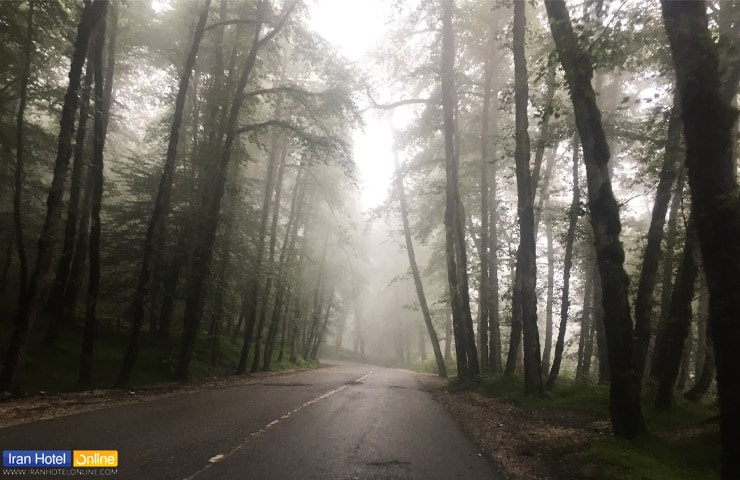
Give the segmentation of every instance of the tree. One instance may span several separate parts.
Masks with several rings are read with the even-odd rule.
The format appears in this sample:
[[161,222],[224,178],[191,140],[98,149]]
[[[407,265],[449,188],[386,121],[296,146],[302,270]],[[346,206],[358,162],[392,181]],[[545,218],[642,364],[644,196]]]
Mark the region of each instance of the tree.
[[628,278],[624,268],[624,253],[619,237],[621,229],[618,206],[612,191],[608,168],[610,155],[591,81],[593,72],[590,59],[581,46],[571,24],[567,8],[563,0],[549,0],[545,2],[552,33],[561,63],[565,72],[582,146],[588,181],[588,203],[603,294],[604,322],[608,346],[611,383],[610,388],[610,412],[614,434],[621,437],[632,438],[646,431],[640,404],[640,385],[634,368],[632,323],[628,295]]
[[425,325],[433,348],[439,376],[445,378],[447,377],[446,367],[432,319],[424,291],[420,273],[417,265],[409,223],[408,216],[408,210],[403,182],[403,178],[398,158],[398,152],[394,149],[394,157],[396,192],[398,196],[405,241],[410,267],[412,273],[417,294]]
[[568,215],[569,222],[566,236],[565,253],[563,263],[563,284],[560,313],[560,322],[553,360],[546,384],[548,391],[553,388],[560,370],[565,342],[565,338],[570,302],[569,296],[570,284],[570,276],[573,260],[573,246],[580,207],[579,158],[579,137],[576,132],[573,141],[573,171],[572,175],[573,185],[573,196]]
[[88,386],[92,380],[92,358],[97,320],[96,312],[100,283],[100,251],[101,229],[101,212],[103,189],[104,148],[105,144],[106,132],[104,115],[106,110],[104,104],[103,53],[105,41],[106,19],[108,8],[108,0],[102,0],[102,11],[97,28],[92,55],[94,70],[93,76],[94,82],[94,123],[92,156],[88,181],[92,193],[90,234],[89,239],[89,275],[85,314],[83,342],[80,357],[80,367],[78,379],[79,385]]
[[458,370],[458,378],[463,379],[476,378],[480,373],[470,310],[466,252],[462,208],[459,192],[458,177],[458,152],[455,140],[455,114],[457,102],[455,90],[454,69],[455,49],[453,23],[454,0],[441,0],[442,12],[442,32],[441,79],[446,182],[445,225],[446,251],[450,300],[452,309]]
[[515,106],[516,140],[515,153],[520,241],[517,257],[517,274],[521,279],[521,311],[524,345],[525,390],[528,394],[543,395],[544,391],[542,380],[539,334],[537,325],[536,268],[536,242],[534,228],[534,214],[532,188],[532,180],[529,168],[530,150],[527,107],[529,99],[526,59],[524,52],[524,41],[526,25],[525,8],[527,4],[523,1],[514,1],[514,11],[513,46],[515,70]]
[[740,341],[740,324],[737,319],[740,308],[740,242],[732,240],[740,237],[740,206],[733,153],[733,133],[737,113],[722,94],[717,49],[709,32],[704,2],[661,1],[663,17],[675,66],[678,91],[680,96],[693,212],[710,295],[710,320],[715,353],[720,410],[720,428],[723,451],[722,474],[725,479],[737,478],[740,474],[740,374],[734,351]]
[[181,73],[170,132],[166,157],[153,210],[147,229],[141,267],[134,296],[131,302],[130,310],[132,314],[132,320],[127,349],[116,383],[121,386],[128,384],[138,353],[139,334],[144,320],[144,303],[148,294],[151,271],[156,242],[164,235],[165,223],[170,207],[173,180],[177,159],[177,151],[185,103],[193,70],[202,38],[204,34],[210,6],[211,0],[206,0],[197,23],[192,44]]
[[19,362],[23,353],[29,328],[35,324],[48,295],[51,284],[57,239],[62,229],[61,212],[67,170],[72,152],[71,143],[74,126],[74,120],[78,104],[78,92],[81,81],[81,72],[87,52],[89,37],[105,11],[106,1],[97,1],[85,5],[78,28],[69,73],[69,83],[66,91],[61,118],[58,144],[51,185],[46,202],[47,208],[43,227],[38,243],[37,255],[34,267],[23,302],[18,309],[14,331],[8,347],[0,376],[0,389],[6,389],[11,386]]
[[644,371],[650,338],[650,320],[653,301],[653,294],[661,253],[661,244],[663,236],[663,228],[671,196],[671,191],[677,175],[676,170],[682,150],[680,144],[681,137],[680,108],[678,101],[678,95],[674,94],[674,103],[670,113],[663,164],[660,173],[652,214],[647,243],[645,249],[635,302],[635,350],[636,358],[635,363],[638,375],[641,380]]

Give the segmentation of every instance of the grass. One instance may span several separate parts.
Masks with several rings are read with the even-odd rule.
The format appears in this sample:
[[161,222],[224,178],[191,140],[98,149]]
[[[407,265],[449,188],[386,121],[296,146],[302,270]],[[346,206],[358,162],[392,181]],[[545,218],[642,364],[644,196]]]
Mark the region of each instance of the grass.
[[[18,377],[24,393],[35,394],[44,392],[49,394],[77,390],[77,378],[82,337],[81,326],[61,330],[54,348],[46,347],[39,335],[32,336]],[[140,338],[140,350],[130,384],[131,388],[174,381],[173,375],[179,353],[178,342],[174,339],[168,347],[154,336],[143,332]],[[189,367],[189,382],[196,383],[209,379],[234,375],[241,350],[241,339],[220,338],[218,358],[215,364],[211,364],[211,340],[205,335],[201,335],[197,341],[194,355]],[[118,333],[100,321],[93,353],[93,382],[88,388],[111,388],[118,374],[128,341],[127,332]],[[305,369],[318,367],[318,361],[299,358],[295,364],[288,361],[277,362],[278,351],[275,351],[270,370]],[[11,332],[7,324],[0,331],[0,337],[4,346]],[[253,352],[247,362],[251,366]],[[175,332],[171,338],[179,338]]]
[[[567,471],[579,472],[582,477],[610,480],[715,480],[719,478],[720,444],[718,424],[706,421],[718,415],[717,407],[709,404],[693,404],[678,398],[671,411],[657,411],[653,408],[651,399],[646,398],[642,409],[650,434],[633,440],[627,440],[608,436],[595,439],[584,449],[561,452]],[[554,410],[572,411],[594,419],[609,419],[608,386],[578,384],[569,378],[560,378],[557,385],[546,398],[525,395],[522,377],[491,376],[483,378],[479,384],[462,386],[484,395],[498,397],[523,409]]]

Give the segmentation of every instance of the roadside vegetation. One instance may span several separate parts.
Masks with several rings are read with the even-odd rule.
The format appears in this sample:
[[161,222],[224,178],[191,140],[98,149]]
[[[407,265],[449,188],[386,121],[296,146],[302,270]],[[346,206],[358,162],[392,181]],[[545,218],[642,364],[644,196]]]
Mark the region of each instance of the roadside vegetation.
[[[566,375],[546,397],[526,395],[522,377],[497,375],[485,377],[478,383],[450,381],[448,387],[453,399],[486,408],[489,417],[509,420],[510,414],[503,415],[495,403],[480,403],[465,396],[465,392],[501,400],[518,410],[517,422],[521,431],[528,431],[526,423],[531,422],[534,429],[540,430],[569,428],[577,432],[568,434],[580,440],[573,442],[553,442],[549,445],[533,440],[530,449],[541,453],[553,468],[548,474],[557,479],[644,480],[712,480],[720,478],[720,439],[717,418],[719,410],[713,402],[692,403],[683,399],[678,400],[670,411],[656,410],[648,400],[643,402],[646,423],[651,433],[629,440],[613,436],[608,430],[609,412],[609,387],[605,385],[583,384]],[[485,443],[486,436],[478,436],[477,441]],[[466,409],[453,409],[453,413],[461,414]]]

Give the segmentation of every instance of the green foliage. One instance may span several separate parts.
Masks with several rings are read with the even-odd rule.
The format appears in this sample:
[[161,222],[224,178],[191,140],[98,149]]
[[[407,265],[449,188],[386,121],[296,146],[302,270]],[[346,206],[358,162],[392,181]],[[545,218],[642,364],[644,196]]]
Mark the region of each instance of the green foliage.
[[[429,356],[426,360],[422,361],[417,361],[412,364],[411,367],[412,370],[424,373],[438,374],[438,370],[436,360],[433,356]],[[445,364],[447,368],[448,373],[456,372],[456,361],[454,358],[449,361],[446,361]]]
[[[565,457],[568,464],[581,465],[581,469],[589,469],[595,478],[607,480],[711,480],[719,478],[719,466],[720,456],[718,427],[699,428],[687,435],[664,436],[658,433],[650,438],[641,438],[631,441],[610,437],[595,442],[583,451],[570,453]],[[674,414],[674,418],[680,418],[679,414]]]
[[[710,405],[694,404],[680,400],[672,411],[656,411],[648,406],[651,399],[645,398],[644,409],[650,435],[632,440],[619,439],[611,436],[598,438],[577,451],[564,451],[566,469],[587,477],[608,480],[706,480],[719,478],[720,439],[717,425],[710,421],[717,415],[717,407]],[[497,375],[484,377],[480,385],[457,385],[455,390],[471,389],[483,395],[499,397],[524,409],[543,410],[557,410],[575,412],[594,419],[608,419],[608,403],[609,387],[576,383],[573,379],[561,377],[547,399],[525,394],[522,377]]]

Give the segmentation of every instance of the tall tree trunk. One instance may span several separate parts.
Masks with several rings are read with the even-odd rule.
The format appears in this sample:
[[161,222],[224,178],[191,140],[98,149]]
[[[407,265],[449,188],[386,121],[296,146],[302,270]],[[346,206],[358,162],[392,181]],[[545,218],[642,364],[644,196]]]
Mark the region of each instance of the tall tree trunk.
[[454,32],[452,24],[454,0],[442,0],[442,44],[441,67],[442,101],[444,124],[446,187],[445,231],[446,235],[446,250],[449,291],[453,316],[453,325],[458,365],[458,378],[463,379],[476,378],[479,374],[479,367],[472,326],[467,279],[467,266],[461,201],[459,196],[457,147],[455,143],[455,114],[457,102],[455,90],[454,71]]
[[479,302],[479,340],[480,362],[481,372],[487,372],[489,364],[489,315],[490,302],[489,269],[490,265],[489,258],[489,222],[488,203],[489,199],[488,176],[488,164],[491,158],[489,153],[490,135],[490,110],[492,93],[493,63],[493,54],[495,43],[495,35],[491,28],[489,32],[488,49],[484,70],[483,107],[481,121],[481,194],[480,261]]
[[547,283],[546,306],[546,315],[545,344],[543,350],[543,355],[542,368],[545,372],[549,371],[551,362],[551,352],[553,333],[553,315],[554,293],[554,253],[552,221],[549,217],[546,224],[547,258],[548,265],[547,268]]
[[[667,321],[670,307],[673,277],[675,251],[678,234],[678,219],[681,214],[680,208],[683,196],[684,172],[682,167],[679,171],[673,196],[671,201],[669,217],[666,232],[666,248],[662,266],[661,279],[661,297],[660,314],[658,318],[658,325],[656,330],[660,331],[664,328]],[[655,350],[648,365],[651,378],[657,381],[658,375],[656,367]]]
[[503,369],[502,360],[502,348],[500,323],[499,300],[498,259],[498,230],[497,226],[498,218],[497,212],[498,210],[496,184],[497,171],[495,161],[491,162],[491,185],[490,190],[491,202],[490,200],[491,210],[489,224],[489,279],[488,306],[489,320],[489,360],[488,364],[491,371],[495,373],[501,373]]
[[676,177],[676,170],[682,153],[681,144],[681,125],[679,95],[675,92],[668,125],[665,151],[649,228],[635,303],[635,364],[638,377],[642,379],[650,341],[653,300],[653,296],[661,253],[661,245],[666,214],[670,201],[672,188]]
[[451,361],[452,349],[452,320],[451,311],[445,314],[445,346],[444,357],[445,361]]
[[28,269],[22,220],[22,195],[24,180],[25,156],[25,113],[27,102],[28,86],[30,82],[31,66],[33,48],[33,32],[34,2],[30,0],[27,18],[26,36],[23,49],[23,63],[19,96],[19,104],[16,117],[16,160],[14,176],[13,209],[13,217],[15,232],[15,242],[19,263],[19,291],[18,302],[19,310],[25,302],[28,284]]
[[688,381],[691,368],[691,361],[694,338],[693,329],[691,326],[691,319],[690,319],[682,355],[681,354],[680,367],[675,389],[679,392],[683,392],[686,386],[686,382]]
[[590,368],[590,359],[592,352],[592,344],[589,345],[592,339],[592,313],[594,296],[593,293],[593,263],[588,254],[588,258],[584,263],[584,272],[585,280],[583,302],[583,310],[581,316],[581,326],[579,340],[578,360],[576,372],[576,381],[582,383],[586,383],[588,374],[587,367]]
[[331,311],[333,306],[334,297],[333,290],[329,297],[329,299],[322,325],[317,334],[310,353],[310,358],[316,360],[318,357],[318,351],[320,347],[324,340],[327,329]]
[[601,278],[598,271],[598,266],[595,261],[591,270],[593,281],[593,289],[592,312],[593,324],[596,331],[597,349],[599,368],[597,384],[602,385],[610,384],[610,375],[609,356],[607,344],[607,336],[604,321],[603,292],[601,284]]
[[[294,187],[289,217],[278,263],[277,282],[275,302],[266,340],[265,352],[263,361],[264,369],[269,370],[271,362],[274,339],[276,331],[282,313],[282,304],[287,302],[289,285],[288,276],[290,265],[296,254],[296,244],[298,228],[301,221],[303,198],[307,189],[302,185],[303,177],[299,169]],[[286,323],[284,319],[283,326]]]
[[[427,302],[419,270],[417,265],[408,217],[408,209],[406,200],[402,174],[399,162],[397,150],[394,148],[393,152],[394,158],[396,191],[398,196],[404,233],[405,242],[411,270],[424,322],[433,348],[439,376],[445,378],[447,377],[446,367]],[[486,323],[488,315],[481,312],[482,323]]]
[[3,256],[4,259],[0,268],[0,297],[1,299],[7,287],[7,283],[11,262],[13,255],[14,240],[11,238],[6,247],[5,252]]
[[610,388],[610,412],[614,434],[619,437],[632,438],[646,431],[640,404],[640,385],[634,368],[632,323],[628,294],[628,278],[624,268],[624,253],[620,240],[621,223],[619,217],[619,207],[613,194],[608,168],[610,155],[591,81],[593,73],[590,58],[581,48],[572,26],[566,5],[563,0],[547,0],[545,4],[548,12],[550,26],[559,56],[565,72],[582,146],[588,181],[589,208],[593,227],[597,261],[603,293],[604,323],[606,333],[611,381]]
[[177,151],[185,104],[192,74],[200,44],[204,33],[210,7],[211,0],[206,0],[198,20],[192,44],[181,73],[180,78],[164,167],[151,217],[147,229],[142,257],[142,264],[139,274],[137,284],[130,308],[132,315],[131,327],[128,345],[116,383],[120,386],[127,385],[138,355],[139,343],[139,335],[145,316],[144,307],[149,290],[152,262],[159,237],[163,236],[165,232],[165,223],[170,208],[172,187],[177,160]]
[[553,361],[546,384],[548,391],[553,388],[560,369],[565,343],[565,339],[570,301],[569,297],[570,281],[570,276],[573,260],[573,247],[580,206],[579,154],[579,136],[577,132],[573,139],[573,164],[572,171],[573,193],[571,205],[568,213],[569,219],[569,224],[566,237],[565,253],[563,263],[563,286],[561,302],[559,331],[556,343]]
[[[251,373],[258,372],[261,360],[261,344],[266,318],[266,312],[269,300],[271,284],[271,272],[266,271],[271,265],[274,255],[274,236],[270,242],[271,246],[267,261],[264,263],[264,253],[268,224],[270,217],[270,209],[273,197],[276,172],[280,163],[284,161],[287,151],[280,147],[281,138],[277,130],[273,135],[266,177],[265,188],[262,207],[260,229],[258,238],[256,267],[254,273],[256,277],[253,281],[252,299],[251,303],[252,307],[248,317],[250,322],[257,321],[257,326],[255,333],[254,357],[251,367]],[[259,319],[257,319],[259,302],[263,303],[259,313]],[[281,152],[286,152],[283,156]]]
[[705,276],[702,273],[699,285],[699,302],[698,309],[701,320],[698,327],[704,342],[701,369],[696,373],[694,385],[684,394],[684,398],[692,402],[698,402],[709,389],[713,380],[715,371],[714,354],[711,337],[711,327],[709,319],[709,293],[707,288]]
[[[65,304],[64,293],[67,290],[74,250],[81,204],[81,194],[84,189],[83,182],[86,168],[84,161],[86,142],[87,122],[89,114],[90,93],[92,89],[93,71],[93,60],[88,58],[80,108],[73,159],[70,187],[70,197],[68,203],[66,225],[61,256],[57,268],[55,281],[45,310],[49,312],[63,311],[63,305]],[[49,324],[45,340],[48,345],[54,345],[59,329],[64,320],[63,316],[52,315],[49,319]]]
[[521,293],[522,289],[521,268],[521,255],[520,250],[517,250],[512,285],[512,301],[511,324],[508,353],[504,373],[507,376],[514,375],[517,365],[517,360],[522,338],[522,306]]
[[670,310],[665,326],[656,339],[657,368],[659,377],[659,383],[655,403],[656,409],[669,409],[673,403],[673,391],[679,372],[682,355],[691,320],[691,304],[694,294],[694,287],[697,275],[697,259],[695,258],[698,254],[693,221],[690,217],[686,232],[685,245],[678,271],[676,282],[673,289]]
[[60,131],[51,185],[46,202],[47,208],[44,222],[38,244],[34,269],[28,284],[24,301],[18,308],[14,330],[8,347],[0,376],[0,390],[8,389],[13,383],[15,373],[25,348],[27,334],[30,327],[34,325],[46,302],[53,281],[54,261],[57,239],[64,228],[61,216],[67,171],[72,153],[71,143],[77,109],[82,67],[86,56],[90,34],[102,15],[107,2],[97,1],[85,5],[78,28],[69,73],[69,82],[65,96],[60,122]]
[[532,188],[532,179],[529,168],[530,156],[530,141],[528,133],[528,120],[527,107],[529,99],[527,66],[524,48],[526,24],[525,8],[527,4],[523,1],[514,1],[513,47],[515,70],[515,94],[516,126],[515,133],[516,141],[515,154],[518,200],[518,211],[520,238],[520,262],[522,285],[521,300],[524,347],[525,390],[527,394],[543,395],[541,355],[537,319],[536,271],[536,242],[534,228],[534,214]]
[[740,479],[740,365],[736,359],[735,351],[740,343],[740,322],[736,321],[740,313],[740,243],[740,207],[732,142],[737,112],[731,106],[727,97],[722,95],[717,50],[709,31],[704,2],[664,1],[661,7],[674,61],[683,117],[692,205],[710,296],[710,318],[715,354],[720,411],[720,431],[723,451],[722,474],[724,479]]
[[75,320],[77,306],[80,287],[82,286],[84,273],[88,254],[89,242],[89,235],[90,215],[92,199],[92,191],[90,183],[87,177],[91,173],[87,172],[84,183],[84,189],[80,206],[80,219],[77,231],[77,237],[75,241],[74,251],[70,267],[70,272],[63,296],[62,311],[62,319],[61,323],[64,325],[72,325]]
[[104,175],[104,150],[106,133],[104,116],[103,53],[106,36],[106,16],[108,8],[108,0],[97,0],[103,2],[103,11],[100,18],[93,49],[94,105],[94,120],[92,158],[89,170],[88,179],[92,194],[88,265],[89,273],[83,340],[80,356],[80,362],[78,380],[79,386],[89,386],[92,382],[93,352],[97,322],[96,313],[100,280],[100,263],[101,213]]

